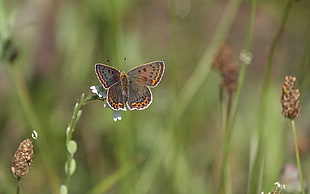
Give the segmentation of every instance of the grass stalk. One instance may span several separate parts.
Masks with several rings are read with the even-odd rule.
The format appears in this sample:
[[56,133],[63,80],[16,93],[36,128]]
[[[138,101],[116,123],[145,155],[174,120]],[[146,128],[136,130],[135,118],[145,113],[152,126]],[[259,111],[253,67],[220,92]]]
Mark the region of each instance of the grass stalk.
[[84,93],[83,93],[80,98],[75,105],[73,113],[72,118],[68,126],[66,133],[66,146],[67,150],[66,173],[66,182],[65,184],[69,192],[69,188],[71,176],[73,172],[71,170],[71,162],[73,159],[73,153],[71,153],[68,151],[68,147],[69,143],[72,139],[73,134],[75,130],[75,127],[82,113],[82,109],[89,101],[93,100],[98,99],[98,96],[94,94],[95,95],[90,95],[86,97],[85,97]]
[[295,152],[296,160],[298,168],[298,171],[300,183],[302,194],[306,194],[305,193],[303,178],[302,171],[300,161],[299,151],[298,146],[298,142],[296,132],[296,128],[294,120],[291,120],[292,129],[294,140]]
[[265,116],[267,105],[267,99],[269,92],[270,81],[275,52],[278,45],[279,41],[282,36],[290,12],[295,1],[293,0],[288,0],[282,18],[279,28],[274,38],[269,52],[266,70],[264,75],[262,87],[261,102],[259,107],[258,118],[257,130],[258,140],[258,145],[257,149],[256,154],[253,161],[252,169],[250,169],[248,193],[259,193],[260,189],[260,185],[262,185],[260,177],[257,176],[261,171],[264,159],[264,132],[266,116]]
[[20,186],[21,178],[19,177],[17,177],[17,183],[16,194],[19,194],[20,192]]
[[228,106],[226,102],[225,104],[224,96],[224,92],[222,86],[220,89],[220,106],[221,114],[222,122],[223,130],[223,134],[227,133],[225,131],[227,127],[225,126],[228,125],[228,121],[229,121],[227,117],[228,113],[226,112],[228,111],[226,107],[226,105]]
[[[245,61],[242,61],[241,69],[240,72],[238,80],[238,85],[234,98],[231,109],[230,111],[230,107],[227,107],[227,114],[229,114],[229,117],[228,122],[224,127],[224,140],[223,161],[222,161],[220,178],[219,193],[227,193],[230,189],[226,188],[228,180],[227,181],[228,168],[227,161],[229,156],[231,141],[231,137],[233,133],[233,129],[236,117],[237,109],[240,97],[242,87],[243,87],[246,74],[248,66]],[[250,15],[249,20],[247,31],[246,39],[244,49],[244,53],[249,53],[252,44],[252,40],[253,28],[255,19],[256,1],[257,0],[252,0],[251,3]],[[227,106],[230,106],[230,103],[228,103]]]

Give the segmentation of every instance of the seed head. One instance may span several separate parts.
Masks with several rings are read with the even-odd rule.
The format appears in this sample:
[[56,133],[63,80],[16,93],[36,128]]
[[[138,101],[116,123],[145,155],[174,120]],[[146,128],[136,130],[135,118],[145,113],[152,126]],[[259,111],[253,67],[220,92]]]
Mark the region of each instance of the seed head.
[[237,87],[238,81],[239,71],[239,67],[235,62],[234,58],[233,57],[231,48],[226,44],[224,44],[220,49],[212,64],[213,68],[219,70],[222,76],[222,88],[231,93],[235,91]]
[[282,94],[281,98],[282,108],[282,112],[283,116],[287,118],[292,120],[299,116],[301,111],[300,100],[299,102],[300,93],[299,91],[295,86],[296,77],[289,76],[285,76],[285,81],[282,87]]
[[232,59],[232,51],[230,47],[226,44],[223,44],[219,50],[212,64],[212,67],[217,70],[222,71],[223,67],[224,66],[230,63],[231,63]]
[[21,142],[13,158],[12,165],[11,169],[15,177],[16,176],[17,178],[21,178],[28,174],[30,168],[33,155],[33,145],[31,140],[29,139],[25,139],[25,140]]
[[224,89],[231,93],[235,91],[237,87],[238,83],[239,71],[239,66],[238,66],[233,63],[225,66],[224,67],[222,70],[222,77],[223,77],[222,81],[222,85],[223,89]]

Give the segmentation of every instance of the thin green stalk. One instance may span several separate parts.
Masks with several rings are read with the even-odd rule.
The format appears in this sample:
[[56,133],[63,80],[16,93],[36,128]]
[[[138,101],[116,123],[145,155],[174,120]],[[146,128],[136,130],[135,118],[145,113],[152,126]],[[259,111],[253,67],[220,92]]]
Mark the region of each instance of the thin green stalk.
[[226,114],[226,125],[230,124],[229,123],[231,112],[231,111],[233,100],[234,95],[233,92],[229,92],[228,97],[227,109]]
[[19,194],[20,192],[20,186],[21,178],[19,177],[17,177],[17,187],[16,194]]
[[[228,170],[227,161],[229,156],[231,141],[231,137],[233,133],[233,130],[235,122],[237,110],[238,105],[242,88],[244,83],[248,66],[245,61],[242,61],[242,64],[238,80],[238,86],[234,97],[234,101],[231,108],[230,116],[228,124],[225,126],[224,135],[224,144],[223,159],[221,169],[219,191],[219,193],[226,193],[228,189],[227,187],[226,189],[227,182],[227,178]],[[255,19],[256,1],[257,0],[252,0],[251,5],[250,16],[247,30],[247,34],[244,48],[244,52],[245,54],[249,53],[251,47],[252,41],[253,28]]]
[[259,182],[260,178],[257,176],[261,171],[264,159],[264,137],[265,119],[267,104],[267,99],[269,92],[270,81],[275,52],[278,45],[279,41],[282,36],[290,12],[293,4],[296,0],[288,0],[282,18],[280,26],[273,40],[268,57],[267,67],[264,75],[262,87],[261,102],[259,107],[257,128],[258,142],[257,151],[253,161],[252,169],[250,169],[248,193],[259,193],[261,183]]
[[[221,108],[222,122],[224,138],[223,142],[226,142],[228,129],[229,120],[228,115],[228,109],[229,103],[225,103],[223,93],[223,89],[221,88],[220,96]],[[223,165],[226,164],[226,160],[225,155],[226,157],[227,153],[223,153],[228,149],[224,149],[224,145],[223,148],[224,152],[222,153],[223,155],[221,169],[219,189],[219,193],[227,193],[229,192],[226,192],[226,188],[230,187],[227,185],[227,181],[226,181],[228,169],[227,170],[227,165]]]
[[293,133],[295,149],[296,160],[298,168],[299,177],[301,189],[302,190],[302,194],[306,194],[305,193],[303,178],[302,171],[300,163],[299,151],[298,146],[298,142],[296,133],[296,129],[294,120],[291,120],[292,129]]
[[71,164],[74,155],[68,151],[68,147],[69,143],[72,139],[73,134],[75,130],[75,127],[82,113],[82,109],[89,101],[93,100],[98,99],[98,96],[94,94],[95,95],[90,95],[85,98],[84,92],[78,101],[75,106],[74,109],[73,113],[72,118],[68,126],[66,133],[66,142],[67,152],[66,171],[66,183],[65,183],[68,190],[69,190],[70,180],[72,173]]
[[[236,90],[236,92],[234,96],[234,102],[232,106],[229,125],[229,129],[232,129],[234,125],[236,118],[237,109],[241,93],[241,88],[242,90],[244,82],[246,75],[247,69],[249,64],[246,64],[245,61],[242,61],[241,69],[240,72],[238,80],[238,86]],[[251,6],[249,22],[247,30],[247,34],[244,49],[244,53],[247,54],[251,51],[250,50],[252,44],[252,40],[253,28],[255,20],[256,2],[256,0],[252,0],[251,2]]]
[[223,90],[221,86],[220,91],[220,105],[222,122],[223,130],[224,135],[226,133],[225,131],[227,127],[226,127],[228,124],[227,111],[226,107],[227,103],[225,103],[223,94]]
[[[234,99],[235,98],[234,102],[232,106],[230,120],[229,125],[229,129],[233,127],[235,122],[237,109],[240,97],[242,87],[243,87],[244,82],[246,75],[247,69],[249,64],[246,64],[245,61],[242,61],[242,64],[239,76],[238,82],[238,86],[235,95]],[[246,54],[250,52],[250,50],[252,43],[253,28],[255,20],[256,6],[256,0],[251,0],[251,5],[249,22],[247,30],[246,41],[245,40],[244,53]]]
[[268,62],[264,79],[263,85],[263,89],[266,89],[269,85],[270,80],[271,76],[273,62],[274,60],[275,51],[279,41],[282,36],[289,15],[293,6],[294,2],[296,2],[296,0],[288,0],[287,4],[285,8],[283,16],[281,22],[280,26],[272,42],[271,48],[268,57]]

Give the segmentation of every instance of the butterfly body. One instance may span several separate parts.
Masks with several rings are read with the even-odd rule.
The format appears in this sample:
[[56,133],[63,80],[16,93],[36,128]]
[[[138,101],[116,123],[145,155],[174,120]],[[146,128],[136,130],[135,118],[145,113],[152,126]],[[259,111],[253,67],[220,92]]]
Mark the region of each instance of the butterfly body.
[[164,72],[164,62],[160,61],[157,61],[141,65],[132,69],[127,72],[122,72],[113,67],[103,64],[99,63],[95,65],[95,70],[98,78],[104,88],[108,90],[107,95],[107,102],[113,110],[142,110],[146,108],[151,104],[152,100],[152,94],[149,87],[153,87],[157,86],[161,79]]
[[120,79],[121,85],[124,90],[128,90],[129,80],[129,75],[128,77],[127,73],[123,72],[120,74]]

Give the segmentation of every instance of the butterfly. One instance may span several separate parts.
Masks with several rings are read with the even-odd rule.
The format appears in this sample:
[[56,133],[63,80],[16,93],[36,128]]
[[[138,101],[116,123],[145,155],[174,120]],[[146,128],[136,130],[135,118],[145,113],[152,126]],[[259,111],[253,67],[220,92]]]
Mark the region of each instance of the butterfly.
[[156,87],[159,83],[164,73],[165,65],[163,61],[156,61],[148,63],[130,69],[127,73],[119,70],[113,67],[103,64],[99,63],[95,64],[95,71],[98,79],[101,83],[104,88],[107,89],[107,102],[110,107],[114,110],[142,110],[148,107],[152,102],[153,97],[151,92],[150,87]]

